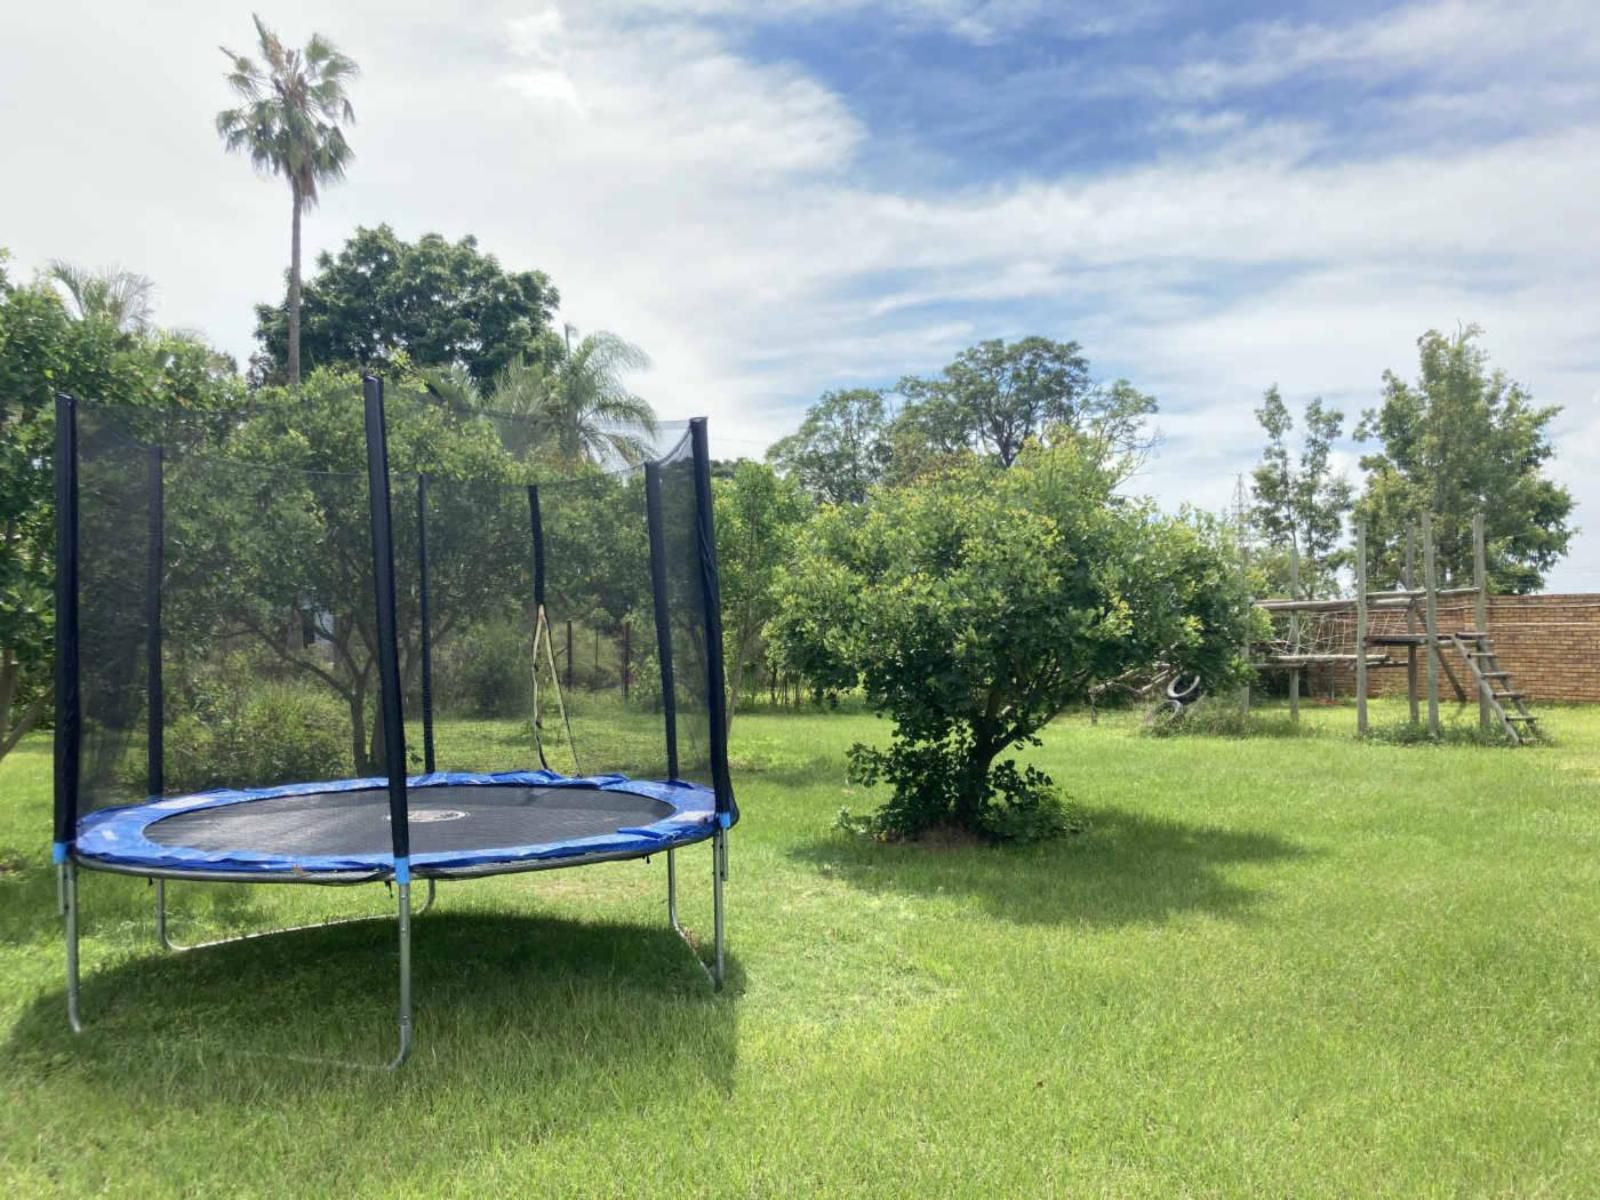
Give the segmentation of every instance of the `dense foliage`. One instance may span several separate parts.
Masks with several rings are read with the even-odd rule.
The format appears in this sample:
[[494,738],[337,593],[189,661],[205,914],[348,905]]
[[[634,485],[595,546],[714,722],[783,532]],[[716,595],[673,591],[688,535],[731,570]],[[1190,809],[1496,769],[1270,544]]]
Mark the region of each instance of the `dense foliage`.
[[724,635],[728,722],[731,726],[745,678],[755,672],[763,656],[759,653],[766,627],[778,610],[778,578],[810,513],[810,506],[797,483],[764,465],[745,461],[738,463],[730,477],[717,479],[714,485],[716,527]]
[[1047,441],[1065,434],[1092,448],[1100,460],[1127,474],[1151,446],[1148,424],[1157,402],[1121,379],[1108,385],[1095,383],[1079,344],[1028,336],[1010,344],[1000,339],[981,342],[963,351],[935,377],[904,377],[897,388],[906,401],[889,434],[895,479],[906,481],[955,452],[970,448],[992,455],[1004,467],[1012,464],[1030,439]]
[[805,531],[781,585],[781,607],[771,631],[784,658],[812,679],[837,688],[862,687],[875,710],[892,718],[896,727],[889,751],[857,750],[854,762],[861,778],[889,780],[895,795],[876,820],[880,833],[914,835],[941,824],[992,835],[1018,827],[1051,826],[1045,778],[996,759],[1013,746],[1030,743],[1046,723],[1101,682],[1161,660],[1225,685],[1242,671],[1237,654],[1249,617],[1249,598],[1215,522],[1160,518],[1149,504],[1115,496],[1116,473],[1096,447],[1065,437],[1051,447],[1025,446],[1008,470],[992,459],[970,456],[911,487],[879,489],[864,506],[824,508]]
[[1441,574],[1446,581],[1470,580],[1473,560],[1471,520],[1480,511],[1486,518],[1490,577],[1497,591],[1532,592],[1543,586],[1544,574],[1565,554],[1573,531],[1568,523],[1575,503],[1567,489],[1548,478],[1543,471],[1553,454],[1548,431],[1560,408],[1536,405],[1526,390],[1490,365],[1477,328],[1468,326],[1450,337],[1432,330],[1419,339],[1419,375],[1413,383],[1386,372],[1382,405],[1365,413],[1356,437],[1379,445],[1361,461],[1368,480],[1356,513],[1367,525],[1369,547],[1381,578],[1398,576],[1405,529],[1431,512]]
[[[461,366],[478,384],[486,384],[517,358],[540,362],[553,358],[561,344],[551,327],[560,294],[543,271],[507,271],[470,236],[451,242],[434,232],[408,243],[385,224],[372,229],[359,228],[337,253],[319,254],[316,274],[305,283],[301,352],[307,372],[318,366],[346,366],[388,374],[403,362],[418,367]],[[254,369],[258,380],[281,381],[288,356],[288,304],[258,306],[256,336],[263,349]]]
[[767,452],[767,459],[817,499],[832,503],[861,503],[870,489],[883,480],[890,464],[891,450],[887,434],[891,421],[885,393],[871,388],[827,392],[808,410],[796,432],[775,442]]
[[53,396],[58,390],[124,405],[202,410],[235,404],[243,391],[230,363],[193,337],[151,330],[128,318],[127,305],[111,303],[92,277],[81,276],[82,288],[74,294],[76,317],[49,284],[16,285],[0,270],[0,756],[43,716],[50,696],[49,663],[53,606],[53,516],[51,459],[54,435]]
[[1335,575],[1344,557],[1339,551],[1344,535],[1344,520],[1353,503],[1353,487],[1333,469],[1332,449],[1342,430],[1344,414],[1315,398],[1304,408],[1302,446],[1297,456],[1288,447],[1288,437],[1295,423],[1276,386],[1267,390],[1255,416],[1268,438],[1260,463],[1252,472],[1253,502],[1250,513],[1252,532],[1267,549],[1281,552],[1266,559],[1269,589],[1276,594],[1287,594],[1290,581],[1285,555],[1292,548],[1299,556],[1300,595],[1314,595],[1335,590]]

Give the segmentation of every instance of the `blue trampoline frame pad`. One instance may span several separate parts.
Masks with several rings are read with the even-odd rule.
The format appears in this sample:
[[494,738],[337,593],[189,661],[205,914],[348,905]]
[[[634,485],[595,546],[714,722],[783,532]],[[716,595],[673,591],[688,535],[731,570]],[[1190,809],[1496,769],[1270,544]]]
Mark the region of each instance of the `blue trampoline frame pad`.
[[[396,877],[395,857],[388,852],[290,854],[238,846],[199,848],[155,840],[150,827],[170,818],[282,798],[385,791],[388,780],[378,777],[244,789],[219,789],[95,811],[80,818],[71,856],[84,867],[143,875],[295,882],[355,883]],[[719,821],[712,789],[688,782],[635,780],[619,774],[575,777],[539,770],[494,773],[436,772],[407,778],[408,799],[425,799],[430,788],[567,789],[645,798],[666,808],[650,823],[620,824],[615,830],[585,837],[428,851],[413,847],[409,868],[413,877],[477,876],[648,856],[709,839],[738,819],[736,810]]]

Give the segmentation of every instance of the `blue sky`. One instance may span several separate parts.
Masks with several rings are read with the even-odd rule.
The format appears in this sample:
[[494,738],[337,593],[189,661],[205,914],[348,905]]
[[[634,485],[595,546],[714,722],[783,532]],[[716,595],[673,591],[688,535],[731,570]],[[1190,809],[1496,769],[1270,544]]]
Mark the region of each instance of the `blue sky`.
[[[1417,335],[1478,321],[1495,360],[1543,401],[1562,404],[1555,471],[1580,497],[1579,524],[1600,508],[1600,239],[1600,6],[1568,0],[1358,0],[1340,5],[1009,0],[571,0],[438,5],[434,0],[284,0],[266,15],[290,39],[320,29],[359,60],[355,166],[306,226],[310,249],[337,245],[356,225],[390,221],[404,234],[473,232],[509,265],[546,268],[563,290],[565,319],[632,337],[656,359],[638,385],[669,417],[708,412],[724,453],[759,453],[820,391],[933,370],[975,339],[1036,333],[1079,340],[1102,376],[1126,376],[1161,400],[1161,449],[1137,483],[1168,503],[1223,504],[1259,448],[1251,409],[1274,381],[1294,406],[1320,393],[1352,414],[1376,401],[1384,369],[1411,372]],[[38,183],[0,199],[0,238],[25,270],[54,257],[131,266],[158,281],[161,320],[199,329],[242,357],[250,348],[250,305],[276,289],[287,240],[286,195],[219,151],[209,117],[225,101],[217,43],[248,40],[248,9],[193,0],[146,6],[61,0],[9,14],[0,63],[0,126],[15,175]],[[1585,535],[1551,586],[1600,591],[1600,537]]]

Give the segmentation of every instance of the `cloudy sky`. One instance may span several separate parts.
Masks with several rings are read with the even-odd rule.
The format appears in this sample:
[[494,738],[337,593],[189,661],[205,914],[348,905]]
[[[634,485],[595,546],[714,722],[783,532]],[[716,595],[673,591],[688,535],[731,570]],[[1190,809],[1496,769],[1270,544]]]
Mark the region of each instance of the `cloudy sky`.
[[[473,233],[508,266],[545,268],[561,288],[566,321],[618,331],[651,351],[657,366],[639,385],[667,417],[709,413],[720,453],[756,455],[822,391],[933,370],[974,339],[1035,333],[1080,341],[1101,376],[1125,376],[1160,398],[1162,447],[1141,482],[1164,501],[1222,505],[1259,447],[1251,408],[1274,381],[1293,405],[1319,394],[1353,412],[1375,402],[1384,368],[1413,372],[1419,333],[1476,321],[1495,360],[1543,401],[1562,404],[1555,471],[1580,497],[1579,523],[1600,529],[1600,7],[1591,0],[1344,0],[1340,3],[1026,0],[530,0],[452,5],[432,0],[273,0],[264,16],[291,41],[320,30],[360,62],[354,168],[307,223],[309,251],[336,246],[358,225],[388,221],[404,235]],[[0,237],[25,272],[53,257],[132,268],[158,281],[159,320],[200,330],[243,360],[251,348],[251,304],[279,290],[288,241],[288,191],[221,153],[210,120],[227,99],[218,44],[249,47],[249,10],[212,1],[142,4],[54,0],[10,7],[0,42]],[[1600,531],[1552,576],[1551,587],[1600,591]]]

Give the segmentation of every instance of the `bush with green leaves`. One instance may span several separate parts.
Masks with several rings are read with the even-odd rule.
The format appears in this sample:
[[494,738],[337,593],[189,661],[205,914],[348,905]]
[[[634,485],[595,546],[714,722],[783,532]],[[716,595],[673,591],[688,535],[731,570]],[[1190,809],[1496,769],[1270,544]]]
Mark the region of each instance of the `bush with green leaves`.
[[1068,437],[1045,449],[1031,444],[1009,469],[972,456],[913,487],[877,490],[863,506],[824,508],[801,533],[797,553],[780,584],[781,606],[769,632],[786,665],[825,688],[861,687],[874,710],[893,719],[894,733],[888,750],[858,750],[853,757],[858,778],[887,781],[894,794],[878,818],[883,832],[910,835],[945,825],[997,840],[1055,832],[1053,820],[1019,820],[1018,812],[1046,813],[1047,778],[998,760],[1010,748],[1031,743],[1046,723],[1106,681],[1159,661],[1202,676],[1213,689],[1241,680],[1248,669],[1240,654],[1250,622],[1251,600],[1223,529],[1204,516],[1162,517],[1150,503],[1117,495],[1115,465],[1078,439]]
[[169,722],[165,733],[164,756],[167,791],[194,791],[217,786],[327,780],[349,777],[351,768],[346,709],[328,690],[303,683],[284,682],[254,683],[239,678],[238,687],[209,689]]

